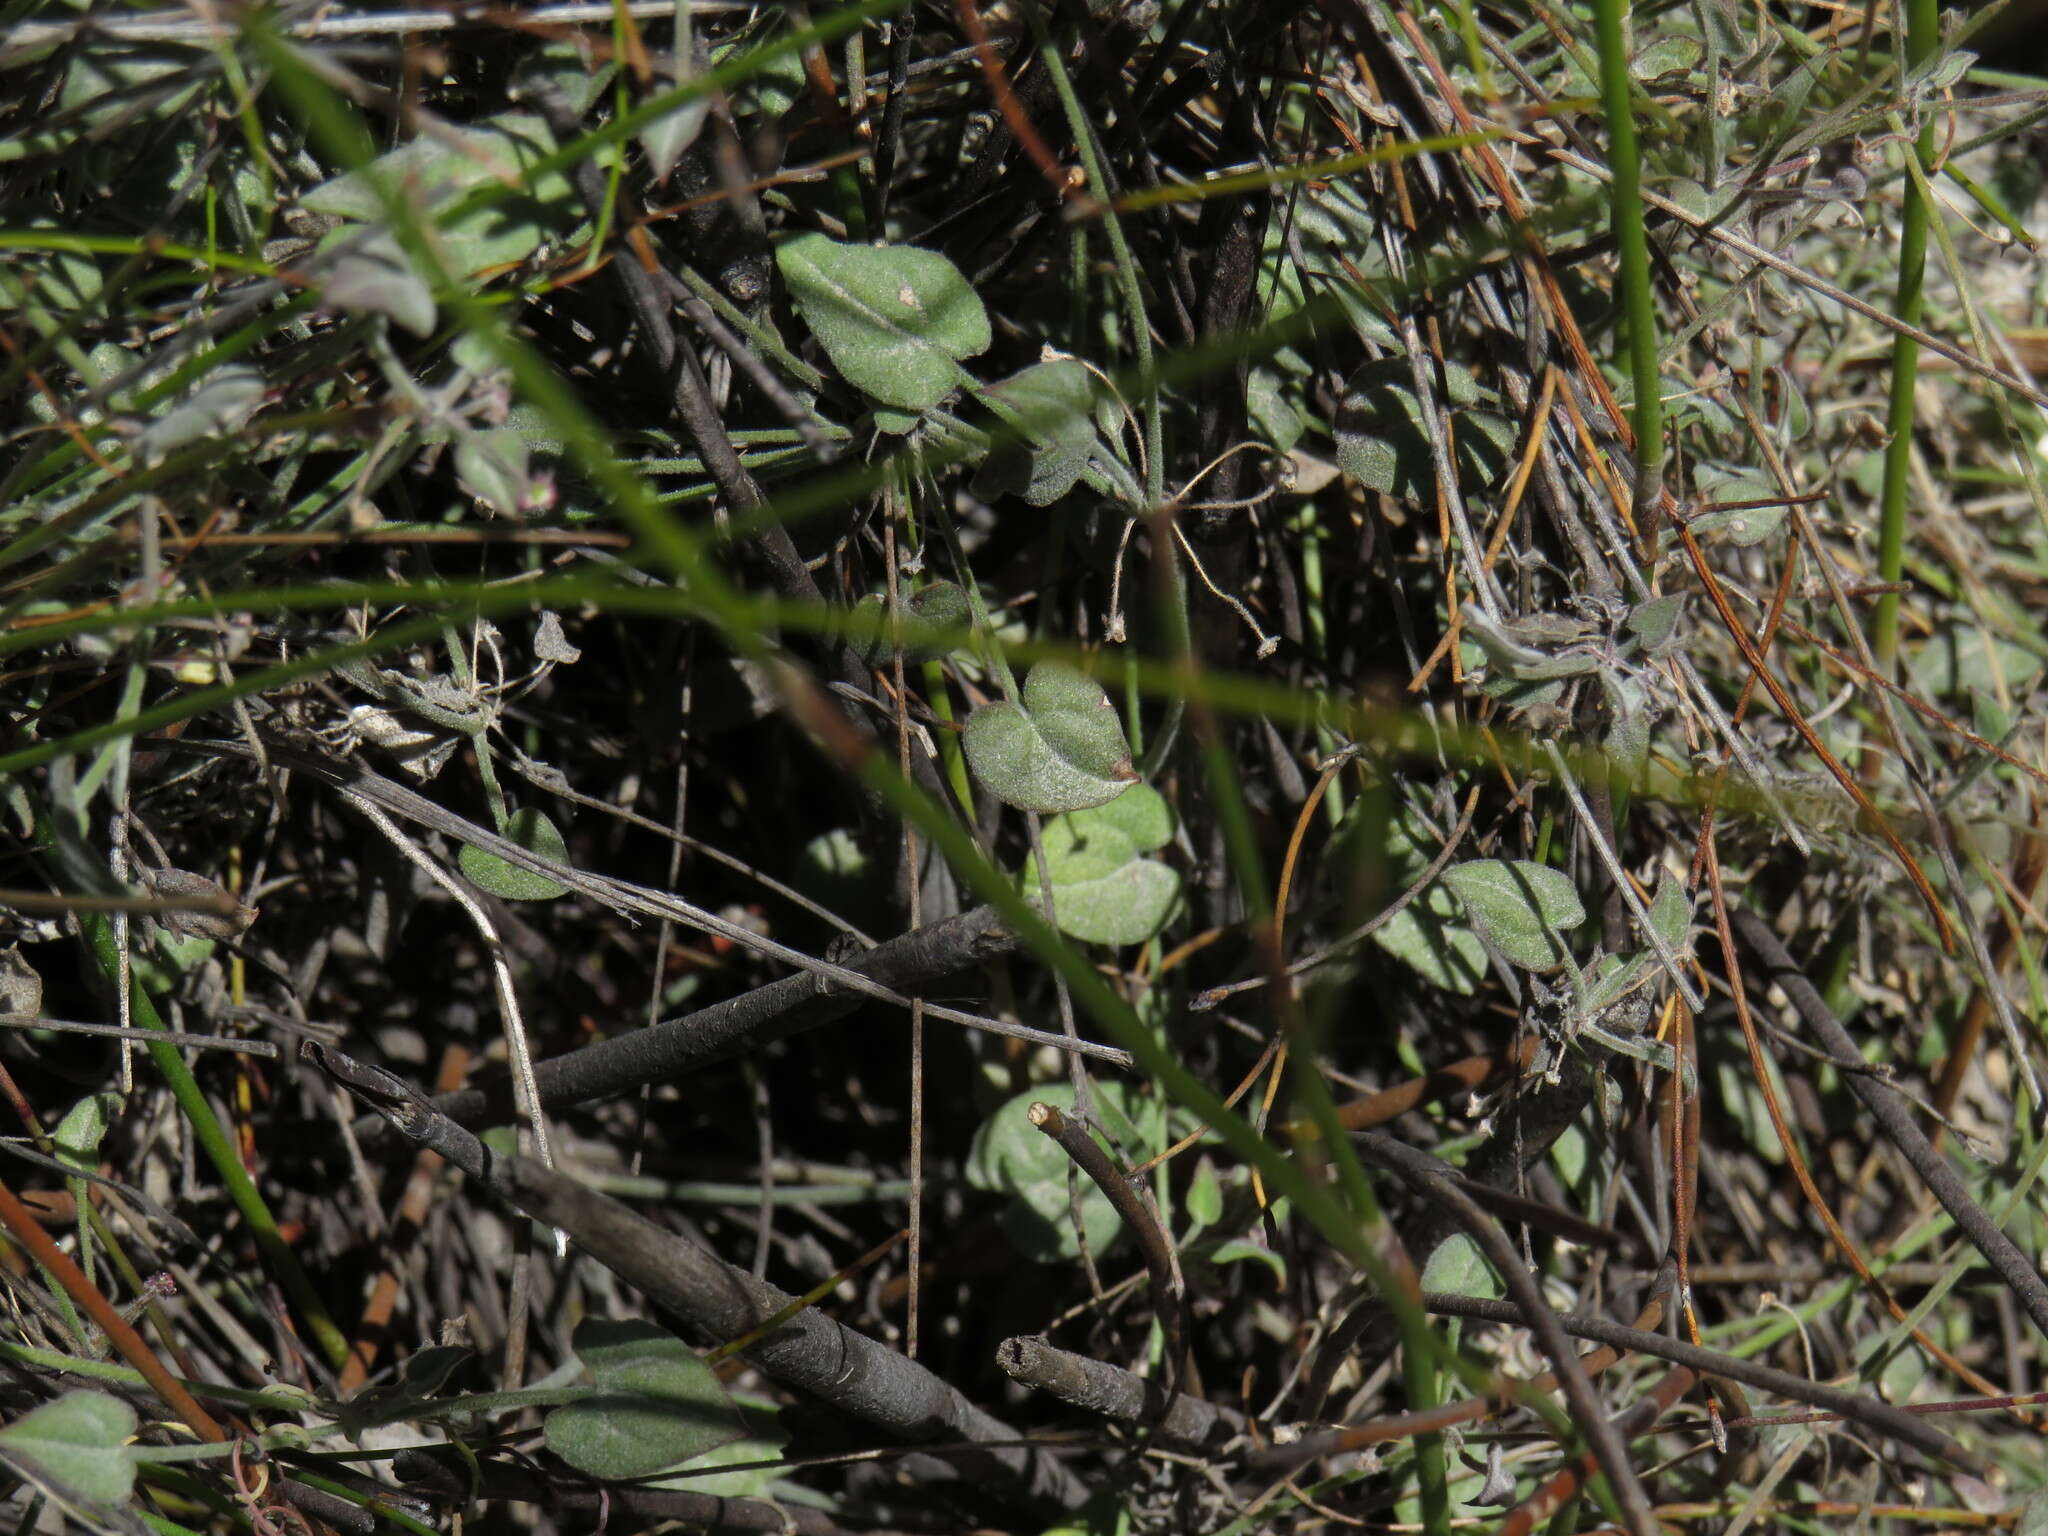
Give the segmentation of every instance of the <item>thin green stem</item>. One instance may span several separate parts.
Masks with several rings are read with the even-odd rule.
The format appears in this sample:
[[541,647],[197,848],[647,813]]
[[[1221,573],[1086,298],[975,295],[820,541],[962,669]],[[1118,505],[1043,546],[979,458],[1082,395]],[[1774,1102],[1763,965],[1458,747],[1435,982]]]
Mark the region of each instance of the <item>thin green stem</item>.
[[1601,96],[1607,123],[1611,164],[1610,211],[1619,257],[1618,279],[1627,332],[1626,358],[1635,388],[1632,421],[1635,438],[1635,505],[1641,510],[1656,496],[1661,478],[1663,428],[1655,301],[1650,276],[1648,246],[1641,192],[1641,159],[1631,107],[1631,80],[1626,40],[1627,0],[1595,0]]
[[[273,1268],[323,1354],[334,1368],[340,1369],[348,1360],[349,1344],[283,1236],[262,1195],[177,1047],[153,1040],[146,1046],[191,1128],[200,1149],[216,1171],[265,1259]],[[112,922],[102,914],[79,913],[76,919],[105,977],[117,984],[121,971]],[[167,1030],[140,978],[131,976],[130,999],[134,1024],[145,1029]]]
[[[1097,195],[1105,234],[1111,248],[1118,290],[1138,365],[1146,441],[1145,484],[1146,510],[1160,516],[1166,504],[1162,403],[1146,308],[1137,266],[1124,235],[1092,129],[1059,50],[1047,30],[1036,0],[1026,0],[1025,10],[1075,142],[1091,190]],[[1167,575],[1159,584],[1169,653],[1179,659],[1190,657],[1193,647],[1186,578],[1168,530],[1155,527],[1155,559],[1164,561]],[[1142,771],[1153,772],[1174,744],[1183,703],[1177,695],[1169,701],[1168,714]]]
[[[1906,335],[1894,339],[1887,422],[1890,437],[1885,451],[1878,544],[1878,582],[1898,584],[1902,573],[1908,480],[1910,475],[1919,343]],[[1921,319],[1930,207],[1921,180],[1912,177],[1904,187],[1895,314],[1906,323],[1917,327]],[[1901,73],[1909,73],[1930,58],[1940,45],[1938,0],[1907,0],[1906,58]],[[1898,653],[1901,593],[1889,589],[1880,596],[1875,613],[1872,640],[1874,658],[1887,673],[1893,669]],[[1923,127],[1913,151],[1923,171],[1933,165],[1936,150],[1935,129],[1931,120]]]

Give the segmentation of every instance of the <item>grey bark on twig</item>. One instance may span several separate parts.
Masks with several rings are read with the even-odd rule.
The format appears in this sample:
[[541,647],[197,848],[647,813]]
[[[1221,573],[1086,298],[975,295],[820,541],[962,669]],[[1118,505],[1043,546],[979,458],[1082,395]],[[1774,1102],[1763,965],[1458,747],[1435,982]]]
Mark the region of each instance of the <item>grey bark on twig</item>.
[[[2048,1337],[2048,1286],[2029,1260],[1972,1198],[1962,1180],[1920,1129],[1905,1098],[1871,1072],[1856,1069],[1841,1074],[1848,1087],[1872,1114],[1880,1129],[1907,1160],[1967,1238],[2008,1286],[2037,1329]],[[1764,919],[1750,912],[1733,912],[1730,920],[1739,937],[1788,997],[1797,1012],[1832,1057],[1861,1068],[1864,1060],[1852,1039]]]
[[[635,1090],[643,1084],[671,1079],[843,1017],[866,1000],[823,975],[803,971],[685,1015],[539,1063],[535,1074],[543,1107],[554,1109]],[[895,991],[913,994],[948,976],[1014,950],[1018,940],[985,905],[886,942],[848,962],[848,968]],[[436,1107],[461,1123],[473,1125],[501,1115],[509,1100],[508,1084],[491,1089],[468,1089],[436,1098]]]
[[[651,1301],[722,1343],[752,1336],[795,1301],[790,1295],[651,1221],[625,1205],[527,1157],[496,1155],[404,1081],[309,1040],[302,1053],[413,1140],[431,1149],[531,1217],[556,1228]],[[1002,1497],[1050,1514],[1076,1509],[1089,1495],[1077,1478],[1043,1449],[1011,1443],[1023,1438],[915,1361],[807,1306],[750,1341],[739,1353],[770,1377],[907,1441],[969,1441],[973,1447],[950,1455],[971,1482],[980,1481]]]
[[[1634,1329],[1597,1315],[1556,1314],[1565,1332],[1583,1339],[1671,1361],[1709,1376],[1720,1376],[1787,1399],[1832,1412],[1981,1477],[1990,1463],[1963,1447],[1926,1420],[1875,1399],[1771,1368],[1747,1359],[1706,1350],[1666,1336]],[[1521,1308],[1511,1301],[1429,1292],[1422,1297],[1425,1310],[1437,1314],[1518,1325],[1526,1322]]]
[[1122,1422],[1150,1427],[1163,1439],[1196,1448],[1213,1448],[1246,1431],[1246,1419],[1237,1411],[1180,1393],[1168,1393],[1164,1386],[1115,1365],[1060,1349],[1041,1337],[1024,1336],[1007,1339],[997,1350],[997,1362],[1015,1381],[1048,1393],[1075,1407]]
[[1418,1194],[1450,1213],[1500,1274],[1554,1369],[1563,1395],[1602,1472],[1606,1475],[1630,1527],[1640,1536],[1654,1536],[1659,1527],[1623,1442],[1609,1421],[1588,1374],[1537,1283],[1498,1224],[1458,1185],[1454,1170],[1434,1156],[1373,1132],[1355,1137],[1361,1155],[1369,1162],[1391,1170]]

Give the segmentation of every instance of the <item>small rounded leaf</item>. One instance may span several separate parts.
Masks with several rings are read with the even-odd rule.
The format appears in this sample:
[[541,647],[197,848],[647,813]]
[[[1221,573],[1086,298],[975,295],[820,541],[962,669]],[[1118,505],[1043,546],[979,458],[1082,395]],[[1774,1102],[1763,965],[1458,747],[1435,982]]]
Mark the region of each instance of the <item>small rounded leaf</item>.
[[1425,1264],[1421,1284],[1424,1292],[1437,1292],[1494,1299],[1501,1295],[1500,1281],[1486,1258],[1472,1238],[1461,1232],[1453,1234],[1438,1245]]
[[[1143,943],[1157,934],[1171,916],[1180,893],[1181,879],[1171,867],[1141,855],[1164,846],[1172,838],[1172,812],[1158,792],[1140,782],[1106,805],[1060,816],[1046,826],[1042,840],[1053,893],[1054,919],[1060,930],[1083,941],[1118,945]],[[1017,878],[1020,893],[1035,900],[1042,890],[1035,862],[1029,861]]]
[[[506,900],[540,901],[553,899],[565,894],[568,888],[547,877],[511,863],[491,852],[466,844],[459,850],[459,862],[464,875],[482,890]],[[537,855],[565,865],[569,863],[565,841],[550,819],[537,809],[523,809],[511,814],[504,832],[507,839]]]
[[191,442],[236,432],[263,402],[268,388],[266,379],[257,369],[232,363],[217,370],[189,398],[159,416],[140,432],[135,443],[136,457],[143,463],[152,464]]
[[978,778],[1004,802],[1022,809],[1052,814],[1086,809],[1113,801],[1137,780],[1120,719],[1100,684],[1068,665],[1047,661],[1034,667],[1024,682],[1021,703],[1003,701],[987,704],[970,716],[964,736],[966,754]]
[[1456,902],[1439,888],[1433,888],[1376,929],[1371,937],[1381,949],[1410,966],[1428,981],[1444,990],[1467,996],[1475,994],[1487,973],[1486,953],[1476,934],[1460,920]]
[[1223,1212],[1223,1195],[1220,1179],[1212,1161],[1205,1156],[1199,1162],[1187,1193],[1186,1206],[1190,1219],[1199,1226],[1212,1226],[1220,1220]]
[[[905,661],[920,662],[941,658],[955,648],[954,642],[971,623],[965,591],[950,581],[937,581],[906,596],[901,607],[900,638]],[[891,624],[884,595],[870,593],[854,605],[849,631],[854,650],[868,666],[881,667],[893,660],[898,633]]]
[[533,496],[533,484],[529,469],[529,445],[519,431],[509,425],[464,433],[456,447],[455,472],[459,484],[473,498],[494,511],[509,516],[526,509]]
[[976,490],[988,496],[1012,490],[1034,506],[1046,506],[1066,495],[1081,479],[1092,457],[1105,455],[1093,418],[1094,382],[1080,361],[1063,358],[1038,363],[981,391],[981,398],[1014,434],[1014,440],[999,445],[985,462]]
[[[1070,1211],[1067,1156],[1055,1142],[1035,1128],[1029,1113],[1034,1102],[1050,1104],[1072,1114],[1073,1092],[1065,1085],[1047,1084],[1010,1098],[977,1132],[967,1162],[967,1181],[977,1188],[1005,1193],[1010,1197],[1001,1219],[1006,1235],[1021,1254],[1037,1262],[1069,1261],[1079,1256]],[[1102,1083],[1094,1091],[1095,1112],[1129,1148],[1146,1142],[1146,1132],[1133,1122],[1133,1115],[1143,1116],[1154,1129],[1160,1124],[1157,1105],[1135,1099],[1121,1083]],[[1080,1182],[1082,1222],[1091,1254],[1099,1256],[1123,1233],[1122,1220],[1099,1190],[1084,1177]]]

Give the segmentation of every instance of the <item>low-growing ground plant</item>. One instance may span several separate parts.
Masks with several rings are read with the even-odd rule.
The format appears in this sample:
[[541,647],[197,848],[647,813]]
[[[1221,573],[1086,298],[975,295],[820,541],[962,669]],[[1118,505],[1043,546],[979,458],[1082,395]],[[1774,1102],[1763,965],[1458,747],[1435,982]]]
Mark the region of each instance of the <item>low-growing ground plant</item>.
[[2043,1529],[2043,1243],[2044,493],[2044,82],[1985,51],[1997,16],[1904,6],[998,0],[189,7],[0,5],[0,804],[1,1466],[17,1531],[450,1533],[464,1529],[1083,1532]]

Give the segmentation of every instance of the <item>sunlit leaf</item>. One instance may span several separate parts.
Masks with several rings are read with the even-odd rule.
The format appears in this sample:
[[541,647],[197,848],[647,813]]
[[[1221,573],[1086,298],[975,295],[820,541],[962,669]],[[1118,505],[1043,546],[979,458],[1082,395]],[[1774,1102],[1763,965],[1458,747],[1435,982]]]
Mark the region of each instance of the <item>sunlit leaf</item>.
[[952,262],[938,253],[905,246],[878,247],[836,242],[821,234],[807,233],[782,241],[776,248],[777,263],[798,311],[847,381],[881,404],[916,413],[932,408],[967,380],[958,362],[985,351],[992,337],[983,302]]
[[[1002,1218],[1005,1232],[1021,1255],[1042,1262],[1075,1259],[1080,1251],[1073,1232],[1068,1193],[1069,1161],[1064,1151],[1030,1121],[1032,1103],[1046,1102],[1072,1115],[1073,1091],[1065,1084],[1046,1084],[1011,1098],[981,1125],[970,1149],[966,1175],[972,1186],[1010,1196]],[[1163,1113],[1154,1101],[1137,1099],[1123,1084],[1106,1082],[1095,1085],[1092,1095],[1095,1111],[1129,1150],[1147,1144],[1163,1121]],[[1099,1255],[1122,1234],[1122,1222],[1104,1195],[1085,1176],[1080,1179],[1082,1221],[1091,1254]]]
[[[1168,844],[1173,828],[1171,809],[1157,791],[1140,782],[1106,805],[1058,816],[1045,824],[1042,839],[1052,887],[1055,922],[1061,930],[1084,941],[1109,944],[1137,944],[1153,937],[1169,919],[1180,892],[1180,876],[1170,866],[1143,856]],[[1038,899],[1040,884],[1035,861],[1029,860],[1017,877],[1018,890],[1028,899]]]
[[985,704],[970,717],[964,735],[966,754],[978,778],[1003,801],[1021,809],[1050,813],[1080,810],[1112,801],[1137,780],[1121,721],[1100,683],[1071,667],[1050,661],[1037,664],[1023,681],[1021,704],[1005,700]]
[[1529,970],[1545,971],[1563,963],[1569,954],[1564,937],[1586,921],[1584,908],[1569,878],[1548,866],[1526,861],[1478,860],[1452,865],[1443,876],[1480,932],[1510,961]]

